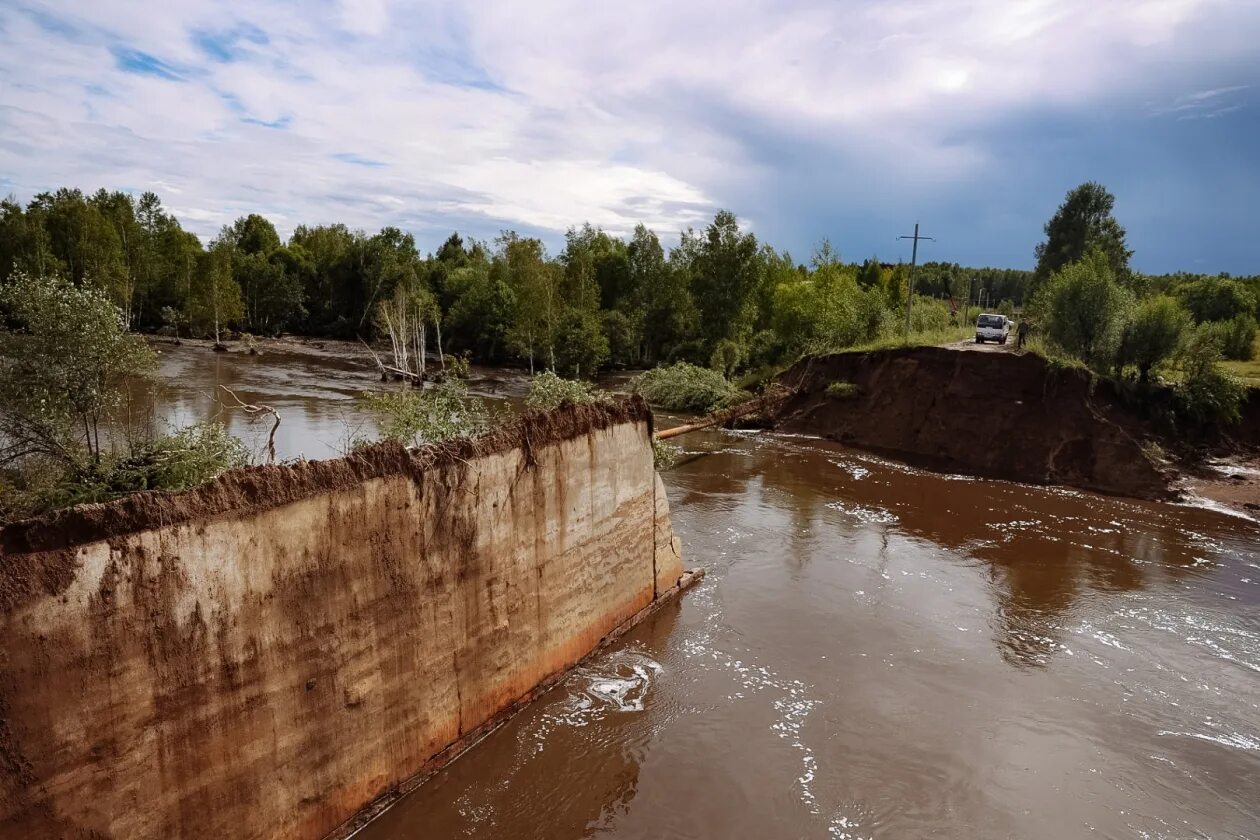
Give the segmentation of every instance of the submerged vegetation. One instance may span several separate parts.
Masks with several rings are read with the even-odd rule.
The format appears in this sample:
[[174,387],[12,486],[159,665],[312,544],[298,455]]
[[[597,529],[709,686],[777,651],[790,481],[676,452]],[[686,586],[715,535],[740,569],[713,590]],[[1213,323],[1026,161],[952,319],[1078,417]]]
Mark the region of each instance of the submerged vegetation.
[[[375,419],[381,439],[396,441],[408,446],[417,446],[477,435],[491,428],[492,417],[484,401],[471,395],[466,384],[467,364],[453,359],[446,375],[435,385],[421,389],[406,387],[391,390],[365,391],[360,395],[360,408]],[[360,437],[350,443],[352,449],[372,442]]]
[[634,387],[635,392],[642,395],[652,406],[674,411],[709,412],[728,406],[748,396],[716,371],[681,362],[670,366],[656,368],[641,375],[636,381]]
[[551,371],[543,371],[532,378],[530,388],[525,401],[527,408],[549,410],[567,404],[584,404],[606,399],[608,396],[585,381],[561,378]]

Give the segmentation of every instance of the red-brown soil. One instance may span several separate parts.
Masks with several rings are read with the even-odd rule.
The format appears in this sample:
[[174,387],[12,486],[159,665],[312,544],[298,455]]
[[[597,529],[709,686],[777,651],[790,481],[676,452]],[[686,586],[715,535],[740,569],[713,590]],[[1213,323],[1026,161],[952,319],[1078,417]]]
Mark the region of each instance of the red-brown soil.
[[[1037,484],[1059,484],[1137,498],[1166,499],[1179,495],[1179,473],[1150,455],[1152,441],[1171,451],[1184,449],[1189,442],[1163,437],[1149,420],[1127,405],[1111,384],[1080,370],[1054,366],[1033,354],[961,352],[950,348],[919,347],[862,353],[839,354],[802,360],[779,378],[796,392],[775,415],[775,427],[782,431],[815,434],[930,468]],[[1260,401],[1252,396],[1242,425],[1217,431],[1195,443],[1229,449],[1254,445],[1260,432]],[[847,394],[827,393],[828,386],[839,381],[857,386]]]

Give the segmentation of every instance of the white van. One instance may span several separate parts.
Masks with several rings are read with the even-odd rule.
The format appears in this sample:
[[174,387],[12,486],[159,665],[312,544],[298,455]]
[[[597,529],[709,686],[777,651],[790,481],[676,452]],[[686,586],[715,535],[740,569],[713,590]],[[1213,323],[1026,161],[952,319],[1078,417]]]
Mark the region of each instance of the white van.
[[975,342],[980,343],[987,341],[995,341],[1000,344],[1005,344],[1010,332],[1010,321],[1006,316],[999,314],[990,314],[986,313],[979,316],[976,329]]

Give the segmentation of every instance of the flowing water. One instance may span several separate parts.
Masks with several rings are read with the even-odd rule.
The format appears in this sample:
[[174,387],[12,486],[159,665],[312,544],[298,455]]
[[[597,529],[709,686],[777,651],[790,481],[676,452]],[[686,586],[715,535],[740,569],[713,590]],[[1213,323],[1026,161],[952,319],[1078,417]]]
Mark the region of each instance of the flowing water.
[[[706,568],[705,580],[516,717],[358,834],[360,840],[438,840],[442,838],[1065,838],[1260,838],[1260,532],[1254,522],[1201,509],[927,473],[829,443],[804,438],[714,431],[683,437],[687,456],[664,476],[687,565]],[[238,383],[287,406],[288,449],[314,454],[364,375],[299,365],[250,367]]]

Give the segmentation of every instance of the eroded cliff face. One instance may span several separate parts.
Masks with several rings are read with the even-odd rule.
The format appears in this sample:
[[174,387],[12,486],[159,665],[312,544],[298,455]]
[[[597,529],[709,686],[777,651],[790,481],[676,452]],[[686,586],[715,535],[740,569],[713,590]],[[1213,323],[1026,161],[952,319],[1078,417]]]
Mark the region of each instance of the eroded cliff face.
[[489,438],[411,453],[396,447],[377,447],[359,458],[239,471],[190,494],[139,496],[0,531],[0,833],[10,837],[168,838],[173,837],[322,838],[372,801],[411,779],[431,761],[574,663],[679,581],[682,561],[652,457],[649,411],[639,400],[614,406],[584,406],[529,417]]
[[[1173,495],[1167,474],[1149,459],[1140,441],[1151,432],[1144,422],[1123,406],[1106,382],[1092,382],[1084,371],[1049,367],[1043,358],[1030,354],[962,352],[945,348],[922,347],[864,353],[838,354],[801,360],[781,380],[797,390],[775,415],[775,427],[783,431],[816,434],[932,468],[1038,484],[1060,484],[1139,498],[1167,498]],[[847,394],[827,393],[832,382],[849,382],[857,388]]]

